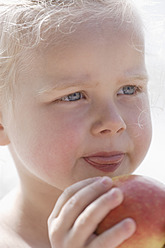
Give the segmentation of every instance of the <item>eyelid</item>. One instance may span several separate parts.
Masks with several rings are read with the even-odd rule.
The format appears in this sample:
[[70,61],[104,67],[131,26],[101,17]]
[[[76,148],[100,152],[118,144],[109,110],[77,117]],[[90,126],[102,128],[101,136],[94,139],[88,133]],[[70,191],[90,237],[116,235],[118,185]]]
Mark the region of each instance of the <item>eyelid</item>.
[[[127,84],[129,85],[125,85],[120,88],[117,93],[117,95],[129,95],[127,96],[131,95],[129,96],[134,95],[138,92],[141,92],[142,90],[142,86],[135,84]],[[134,87],[135,89],[135,93],[133,94],[124,94],[124,92],[121,93],[120,91],[124,90],[122,89],[126,87]]]
[[[67,94],[55,100],[54,102],[58,102],[56,103],[61,102],[67,103],[70,102],[76,102],[81,100],[82,99],[86,99],[86,93],[85,95],[84,91],[75,91],[75,92]],[[76,94],[76,93],[80,93],[82,97],[80,99],[74,100],[69,100],[71,101],[67,100],[64,100],[64,98],[66,98],[71,95]]]

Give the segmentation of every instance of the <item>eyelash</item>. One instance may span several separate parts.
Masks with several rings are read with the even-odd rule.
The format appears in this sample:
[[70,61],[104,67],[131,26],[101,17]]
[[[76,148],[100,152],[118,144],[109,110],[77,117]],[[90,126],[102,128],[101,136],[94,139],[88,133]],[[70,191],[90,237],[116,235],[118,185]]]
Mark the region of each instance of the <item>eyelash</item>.
[[[132,96],[135,95],[142,90],[141,87],[140,87],[136,85],[127,85],[123,87],[118,91],[117,95],[119,96],[120,95]],[[80,101],[82,99],[86,99],[86,97],[84,93],[82,92],[76,92],[72,93],[68,95],[64,96],[61,98],[56,101],[58,102],[73,102]],[[127,91],[132,90],[133,87],[133,92],[131,93],[130,91],[130,93]],[[79,95],[79,99],[76,99],[76,97],[78,97]],[[73,100],[71,99],[73,96]],[[120,92],[123,91],[123,93]]]
[[[78,101],[82,99],[86,99],[85,94],[82,92],[76,92],[72,93],[63,97],[58,100],[59,101],[69,102],[73,102]],[[76,95],[77,96],[81,97],[78,99],[76,99]],[[73,97],[73,100],[71,100],[71,97]]]
[[[127,85],[123,87],[122,87],[117,94],[117,95],[121,95],[124,94],[122,95],[132,96],[137,94],[137,93],[142,91],[142,88],[140,86],[134,85]],[[133,87],[133,91],[131,94],[131,91],[129,95],[129,92],[127,91],[132,90]],[[125,93],[120,93],[121,90],[125,91]]]

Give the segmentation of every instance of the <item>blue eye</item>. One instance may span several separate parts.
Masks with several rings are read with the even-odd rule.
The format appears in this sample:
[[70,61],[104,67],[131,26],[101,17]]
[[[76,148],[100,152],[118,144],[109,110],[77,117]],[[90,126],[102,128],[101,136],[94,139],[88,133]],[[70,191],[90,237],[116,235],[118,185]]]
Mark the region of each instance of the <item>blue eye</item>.
[[81,92],[76,92],[71,94],[70,94],[61,98],[60,101],[77,101],[85,97],[84,96]]
[[124,94],[125,95],[132,95],[136,94],[139,89],[137,86],[131,85],[127,85],[129,86],[125,86],[120,89],[118,93],[118,95]]

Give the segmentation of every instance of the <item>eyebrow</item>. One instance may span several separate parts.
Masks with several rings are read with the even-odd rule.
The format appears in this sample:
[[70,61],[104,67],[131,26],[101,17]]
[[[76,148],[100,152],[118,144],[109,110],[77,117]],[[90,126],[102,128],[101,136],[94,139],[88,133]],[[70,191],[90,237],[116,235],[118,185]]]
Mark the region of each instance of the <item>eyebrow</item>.
[[93,83],[92,81],[92,83],[89,81],[75,81],[75,79],[68,79],[66,80],[60,80],[59,82],[55,82],[53,86],[47,86],[42,88],[36,92],[38,96],[42,96],[41,95],[52,93],[50,92],[57,90],[62,90],[71,88],[80,87],[80,86],[83,87],[89,88],[94,87],[94,83],[96,87],[98,83],[98,82]]
[[149,77],[147,73],[144,74],[140,75],[133,75],[128,77],[126,81],[136,80],[139,81],[146,81],[144,82],[149,81]]
[[[36,95],[39,96],[50,94],[52,92],[56,90],[62,90],[72,88],[80,87],[91,88],[95,87],[100,83],[97,81],[90,81],[89,78],[85,81],[86,80],[77,80],[74,78],[67,78],[65,79],[61,79],[63,80],[55,81],[53,84],[55,85],[46,86],[40,89],[36,92]],[[127,82],[134,80],[141,81],[145,81],[145,82],[149,80],[148,74],[136,75],[132,75],[131,77],[129,73],[128,75],[126,75],[125,79],[120,79],[119,82],[123,81],[129,81]]]

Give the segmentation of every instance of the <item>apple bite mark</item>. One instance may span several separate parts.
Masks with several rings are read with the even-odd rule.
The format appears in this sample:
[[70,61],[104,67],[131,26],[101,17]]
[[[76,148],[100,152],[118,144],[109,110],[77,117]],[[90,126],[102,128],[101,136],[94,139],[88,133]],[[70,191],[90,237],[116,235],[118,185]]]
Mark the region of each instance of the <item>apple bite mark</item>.
[[97,236],[103,232],[116,224],[126,218],[131,218],[135,220],[137,227],[136,231],[133,236],[120,245],[119,248],[161,248],[165,247],[165,185],[153,179],[147,177],[136,175],[126,175],[113,178],[114,186],[120,188],[124,195],[124,199],[121,205],[111,211],[104,219],[99,225],[96,231]]

